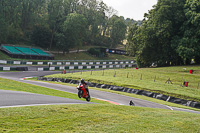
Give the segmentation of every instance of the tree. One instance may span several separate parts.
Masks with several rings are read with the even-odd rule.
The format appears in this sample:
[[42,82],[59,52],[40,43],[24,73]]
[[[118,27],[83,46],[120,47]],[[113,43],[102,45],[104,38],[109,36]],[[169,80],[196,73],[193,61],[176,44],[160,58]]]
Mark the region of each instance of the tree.
[[[63,51],[64,52],[68,52],[70,48],[72,48],[76,46],[80,47],[81,46],[82,46],[84,38],[85,38],[85,34],[87,29],[87,21],[83,15],[75,13],[72,13],[68,15],[62,27],[62,32],[60,32],[64,35],[60,35],[61,39],[66,41],[62,41]],[[63,38],[64,36],[64,40]]]
[[43,22],[44,24],[45,14],[46,14],[45,9],[46,9],[45,5],[46,0],[33,0],[35,1],[27,0],[1,0],[0,3],[0,13],[1,19],[5,22],[7,26],[7,30],[5,32],[7,31],[7,39],[6,43],[21,43],[21,42],[25,43],[26,41],[30,42],[29,34],[36,23],[40,23]]
[[49,48],[48,47],[50,43],[51,34],[51,30],[46,26],[40,25],[35,25],[35,27],[33,29],[32,37],[31,37],[33,44],[34,44],[41,47],[45,48]]
[[52,49],[54,37],[56,33],[59,29],[60,27],[63,23],[66,15],[68,15],[70,11],[69,12],[70,8],[69,10],[70,7],[66,7],[66,3],[67,4],[70,2],[67,0],[50,0],[48,4],[48,23],[52,32],[51,31],[51,35],[49,49]]
[[[55,47],[56,41],[61,44],[65,42],[57,39],[59,38],[66,37],[67,32],[72,31],[74,32],[78,29],[75,27],[69,29],[69,25],[67,30],[63,30],[63,26],[65,27],[64,23],[66,19],[72,17],[71,14],[74,13],[81,15],[85,18],[83,22],[84,24],[86,20],[86,24],[87,25],[83,24],[84,28],[83,29],[84,33],[81,33],[81,39],[72,39],[75,45],[81,44],[80,42],[86,41],[84,44],[99,45],[109,47],[110,42],[114,42],[112,44],[113,46],[119,43],[124,38],[122,34],[124,30],[122,31],[120,27],[124,27],[123,26],[122,18],[116,22],[110,23],[110,19],[112,19],[112,16],[116,14],[116,10],[112,8],[107,6],[103,1],[99,0],[0,0],[0,41],[6,43],[25,43],[30,44],[30,42],[50,48],[50,49]],[[44,44],[39,44],[40,41],[36,40],[32,38],[38,38],[36,35],[31,35],[36,32],[35,25],[41,27],[37,30],[43,32],[48,31],[48,37],[51,32],[51,37],[49,38],[48,45]],[[75,20],[72,24],[73,25],[77,24]],[[38,34],[38,36],[42,36],[42,34]],[[111,30],[113,31],[111,36]],[[78,38],[77,36],[73,38]],[[43,27],[44,29],[40,28]]]
[[136,23],[135,24],[131,26],[132,25],[129,25],[128,36],[127,37],[127,41],[128,43],[126,45],[126,49],[131,56],[135,56],[136,55],[137,47],[138,47],[137,44],[136,40],[134,40],[134,39],[137,34],[138,28],[139,28]]
[[181,0],[158,0],[158,4],[154,6],[154,9],[150,10],[148,14],[147,13],[145,14],[142,26],[137,29],[136,34],[133,35],[132,43],[134,46],[139,63],[137,64],[140,64],[144,66],[149,66],[153,63],[156,63],[161,66],[171,65],[175,64],[179,64],[181,61],[180,56],[177,52],[173,42],[176,35],[180,35],[181,33],[180,29],[184,22],[185,18],[184,7],[185,1]]
[[63,33],[56,33],[55,35],[56,47],[59,52],[59,50],[63,51],[63,54],[65,54],[66,50],[68,53],[69,49],[67,46],[65,49],[65,46],[66,42],[65,37]]
[[113,16],[110,21],[111,21],[112,26],[111,29],[110,37],[112,40],[111,47],[113,48],[117,46],[118,44],[122,44],[122,42],[125,38],[126,31],[127,27],[125,23],[124,19],[116,16]]
[[177,47],[177,51],[179,54],[181,56],[187,60],[185,61],[190,61],[194,58],[196,63],[199,64],[200,64],[200,52],[199,54],[200,48],[200,10],[200,4],[199,0],[187,0],[185,6],[184,5],[184,10],[186,18],[186,20],[182,26],[181,28],[181,32],[184,33],[180,36],[179,37],[179,42]]
[[8,27],[4,19],[2,19],[4,18],[0,16],[0,43],[4,43],[7,42],[7,36],[8,32],[6,31],[8,31]]

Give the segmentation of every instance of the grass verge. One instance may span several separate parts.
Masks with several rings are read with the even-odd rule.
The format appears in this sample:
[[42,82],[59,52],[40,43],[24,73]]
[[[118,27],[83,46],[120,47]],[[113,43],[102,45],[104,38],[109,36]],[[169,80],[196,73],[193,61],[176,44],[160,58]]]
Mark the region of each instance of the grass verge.
[[[50,75],[46,77],[66,78],[79,79],[83,78],[88,81],[105,84],[115,85],[120,86],[127,87],[135,89],[139,89],[153,92],[171,96],[183,99],[195,101],[200,102],[200,89],[195,88],[195,85],[199,85],[197,84],[200,83],[200,79],[198,78],[200,75],[200,67],[198,66],[188,66],[188,69],[195,69],[195,73],[190,75],[188,71],[184,72],[181,71],[183,67],[177,67],[155,68],[148,68],[136,70],[137,69],[125,69],[109,70],[88,72],[76,73],[71,73],[64,75],[65,74],[60,74]],[[183,82],[182,79],[189,82],[189,87],[182,87],[179,85]],[[169,84],[165,82],[169,79],[169,77],[173,84]]]
[[107,105],[101,105],[66,105],[44,106],[30,107],[12,108],[0,109],[0,131],[3,132],[97,132],[115,132],[119,133],[122,132],[153,133],[157,132],[170,133],[176,133],[200,132],[200,117],[198,114],[194,114],[182,112],[178,112],[167,110],[156,109],[136,107],[125,106]]
[[[0,108],[0,132],[66,132],[120,132],[131,132],[144,133],[148,132],[152,133],[157,132],[161,132],[165,133],[172,132],[181,133],[196,132],[200,132],[199,125],[200,127],[200,118],[199,114],[195,114],[183,112],[179,112],[167,110],[146,108],[125,106],[119,106],[110,104],[100,101],[94,99],[93,102],[103,103],[105,104],[83,105],[66,105],[44,106],[27,107],[13,108]],[[0,78],[0,89],[6,90],[21,91],[55,96],[71,98],[77,99],[77,95],[69,93],[37,86],[19,82]]]

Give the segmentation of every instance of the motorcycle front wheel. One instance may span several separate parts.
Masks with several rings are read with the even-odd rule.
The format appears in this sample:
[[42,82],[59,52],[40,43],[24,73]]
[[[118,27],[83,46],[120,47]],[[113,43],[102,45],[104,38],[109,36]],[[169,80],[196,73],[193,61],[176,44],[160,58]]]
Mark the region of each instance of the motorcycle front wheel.
[[79,90],[78,93],[78,97],[81,98],[82,96],[82,90]]

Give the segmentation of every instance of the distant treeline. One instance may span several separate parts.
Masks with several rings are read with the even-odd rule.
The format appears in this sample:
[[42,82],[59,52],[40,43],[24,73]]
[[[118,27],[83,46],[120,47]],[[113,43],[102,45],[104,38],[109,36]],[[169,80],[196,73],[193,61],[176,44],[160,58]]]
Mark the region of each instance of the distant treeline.
[[127,26],[133,23],[127,23],[124,18],[116,15],[116,11],[112,8],[107,6],[103,1],[93,0],[0,0],[0,43],[13,44],[19,44],[19,43],[39,46],[45,48],[63,50],[61,51],[66,52],[71,48],[75,47],[89,44],[110,47],[114,47],[118,44],[122,43],[125,37],[127,30]]
[[136,55],[138,65],[143,66],[150,66],[153,62],[160,66],[191,64],[192,59],[196,64],[200,64],[200,0],[158,0],[157,4],[155,5],[153,9],[148,12],[150,13],[145,14],[145,18],[142,23],[142,26],[134,25],[131,29],[128,36],[128,42],[129,44],[127,48],[132,55]]

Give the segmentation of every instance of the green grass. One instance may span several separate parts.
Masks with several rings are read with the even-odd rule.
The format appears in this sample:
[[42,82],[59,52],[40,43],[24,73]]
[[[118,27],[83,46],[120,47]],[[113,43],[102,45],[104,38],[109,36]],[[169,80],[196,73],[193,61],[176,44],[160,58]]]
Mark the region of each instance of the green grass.
[[5,54],[1,51],[0,52],[0,59],[3,60],[9,60],[14,59]]
[[[64,132],[97,132],[95,133],[104,132],[113,132],[122,133],[126,132],[147,133],[145,132],[153,133],[158,132],[169,133],[177,133],[200,132],[200,115],[191,113],[181,112],[159,109],[144,108],[140,107],[112,105],[102,101],[92,99],[92,102],[102,103],[100,104],[92,104],[94,105],[87,104],[81,105],[64,105],[42,106],[29,107],[7,108],[0,108],[0,132]],[[56,96],[77,99],[77,95],[61,91],[46,88],[19,82],[6,79],[0,78],[0,89],[7,90],[20,91]]]
[[133,57],[121,55],[112,54],[108,54],[108,57],[101,57],[103,58],[93,56],[89,54],[86,52],[80,52],[78,53],[69,53],[64,55],[62,54],[54,54],[55,56],[55,60],[117,60],[115,59],[122,60],[132,60],[135,58]]
[[136,107],[125,106],[109,105],[105,105],[102,104],[98,105],[66,105],[44,106],[31,107],[11,108],[0,109],[0,132],[71,132],[93,132],[97,133],[101,132],[118,133],[130,132],[141,133],[147,133],[145,132],[153,133],[157,132],[168,133],[195,133],[200,132],[200,115],[182,112],[178,112],[167,110],[156,109]]
[[[46,77],[70,78],[75,79],[79,79],[84,78],[84,79],[92,82],[108,84],[120,86],[127,87],[135,89],[147,90],[148,91],[159,93],[184,99],[189,100],[193,100],[199,102],[200,102],[200,89],[197,89],[197,86],[200,81],[199,77],[200,75],[200,67],[198,66],[186,66],[182,67],[175,67],[153,68],[146,68],[137,70],[135,69],[126,69],[108,70],[104,70],[104,74],[103,76],[103,71],[93,71],[91,76],[91,72],[87,72],[79,73],[72,73],[64,75],[62,74],[50,75]],[[181,87],[182,79],[189,82],[189,87]],[[194,74],[189,74],[189,69],[193,69],[195,70]],[[169,79],[169,78],[169,76],[173,84],[164,83]],[[183,72],[183,68],[187,68],[185,72]],[[114,78],[115,71],[116,73],[115,77]],[[128,79],[127,77],[128,74]],[[142,74],[142,79],[141,77]],[[155,83],[154,81],[155,78]]]

